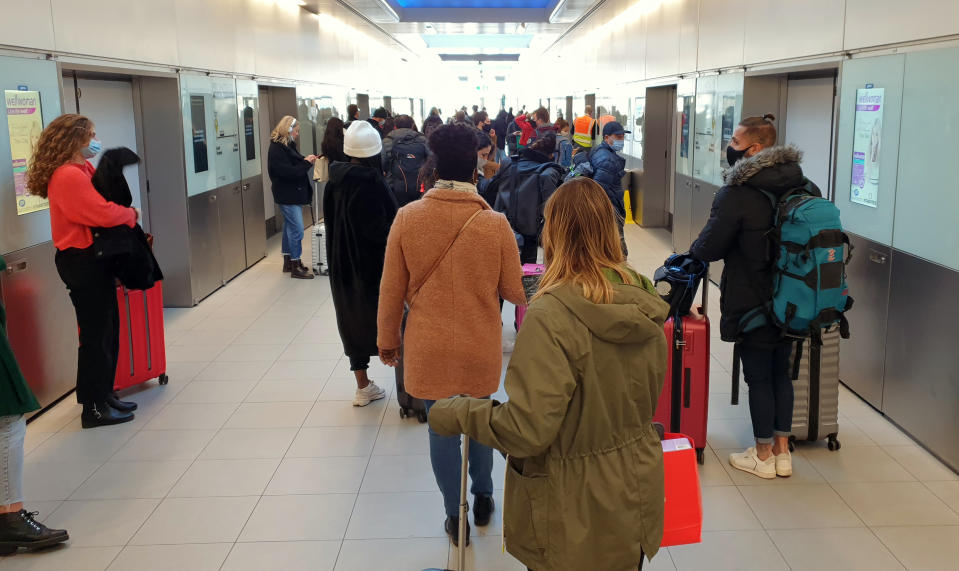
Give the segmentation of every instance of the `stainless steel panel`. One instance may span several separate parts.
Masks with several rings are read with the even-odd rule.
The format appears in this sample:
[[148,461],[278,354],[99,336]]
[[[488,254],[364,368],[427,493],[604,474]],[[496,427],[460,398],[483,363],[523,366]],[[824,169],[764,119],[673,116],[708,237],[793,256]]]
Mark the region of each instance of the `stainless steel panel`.
[[883,393],[883,412],[954,469],[959,470],[959,390],[959,370],[956,354],[956,325],[959,321],[959,308],[954,297],[959,288],[959,273],[894,249],[892,253],[892,263]]
[[692,243],[692,217],[693,195],[693,178],[676,172],[675,179],[675,189],[673,213],[673,249],[677,252],[687,252]]
[[262,180],[258,175],[242,181],[242,195],[246,258],[246,266],[250,267],[266,255],[266,233],[264,215],[264,206]]
[[218,216],[217,191],[213,190],[189,198],[188,219],[192,265],[191,278],[194,304],[198,302],[223,285],[220,243],[221,241]]
[[54,262],[55,249],[51,241],[35,246],[5,255],[9,270],[0,273],[0,292],[7,311],[9,337],[18,362],[41,405],[45,407],[75,388],[78,342],[75,313],[67,291],[58,274]]
[[851,328],[851,338],[842,341],[842,359],[840,371],[840,380],[861,397],[875,407],[881,410],[883,406],[883,385],[891,269],[891,248],[853,234],[849,234],[854,249],[852,259],[847,268],[847,278],[855,305],[848,315]]
[[242,186],[240,182],[217,189],[218,228],[220,241],[219,247],[222,270],[221,282],[225,283],[247,268],[246,255],[244,221]]
[[[713,184],[693,179],[693,185],[691,219],[691,243],[696,240],[708,221],[714,199],[720,188]],[[719,284],[725,263],[721,260],[710,264],[710,279]]]

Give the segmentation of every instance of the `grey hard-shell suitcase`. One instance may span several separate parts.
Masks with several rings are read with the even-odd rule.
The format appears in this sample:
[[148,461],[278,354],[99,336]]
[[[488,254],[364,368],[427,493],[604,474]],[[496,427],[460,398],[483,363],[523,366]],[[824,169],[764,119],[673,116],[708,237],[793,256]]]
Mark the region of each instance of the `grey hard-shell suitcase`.
[[[791,449],[795,440],[816,441],[827,439],[829,450],[838,450],[841,445],[837,438],[839,427],[838,423],[839,393],[839,357],[840,335],[838,326],[823,331],[821,345],[806,339],[802,344],[802,355],[799,364],[798,377],[793,380],[794,392],[794,409],[790,442]],[[795,361],[796,351],[794,346],[791,364]]]

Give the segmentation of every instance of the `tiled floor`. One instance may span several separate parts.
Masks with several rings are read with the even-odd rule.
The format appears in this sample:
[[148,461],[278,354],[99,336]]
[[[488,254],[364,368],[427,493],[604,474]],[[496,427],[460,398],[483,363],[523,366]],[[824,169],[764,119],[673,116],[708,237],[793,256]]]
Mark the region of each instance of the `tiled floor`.
[[[441,502],[430,470],[425,427],[412,420],[401,420],[392,397],[360,410],[349,405],[354,384],[339,345],[327,278],[299,282],[280,275],[277,239],[272,240],[270,256],[195,308],[166,311],[170,385],[161,387],[152,382],[127,396],[141,405],[135,423],[80,432],[78,406],[68,400],[30,424],[27,438],[26,489],[29,509],[39,510],[47,524],[70,529],[72,544],[56,551],[0,558],[0,570],[268,570],[353,571],[375,569],[408,570],[456,565],[443,531]],[[705,518],[702,544],[663,549],[648,568],[655,570],[930,570],[959,568],[959,478],[848,391],[841,392],[841,452],[829,452],[823,445],[799,447],[793,478],[765,481],[731,470],[724,458],[751,442],[747,406],[729,406],[730,347],[714,340],[707,462],[701,472]],[[502,552],[500,514],[486,530],[475,530],[468,568],[480,571],[519,570],[523,567]],[[666,233],[628,228],[633,265],[649,276],[669,251]],[[374,363],[371,375],[392,394],[392,371]],[[711,314],[716,318],[718,295],[713,287]],[[502,482],[503,463],[497,460],[495,481]]]

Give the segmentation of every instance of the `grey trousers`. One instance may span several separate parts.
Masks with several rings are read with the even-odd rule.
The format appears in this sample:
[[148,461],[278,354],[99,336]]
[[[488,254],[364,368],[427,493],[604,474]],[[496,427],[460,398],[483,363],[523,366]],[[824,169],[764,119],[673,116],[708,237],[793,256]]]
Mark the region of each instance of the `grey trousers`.
[[24,461],[24,440],[26,432],[26,423],[23,415],[0,416],[0,504],[5,506],[15,504],[23,501],[23,490],[22,481]]

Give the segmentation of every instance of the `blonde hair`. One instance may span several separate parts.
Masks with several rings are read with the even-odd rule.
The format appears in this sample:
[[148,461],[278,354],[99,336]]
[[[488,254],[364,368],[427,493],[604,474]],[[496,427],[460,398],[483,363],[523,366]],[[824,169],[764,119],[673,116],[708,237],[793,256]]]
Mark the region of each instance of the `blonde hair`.
[[635,279],[627,269],[612,204],[601,186],[593,180],[581,177],[572,180],[560,186],[547,203],[545,209],[545,224],[542,240],[545,252],[546,268],[534,300],[566,284],[573,284],[581,288],[584,297],[594,303],[611,303],[614,291],[613,285],[604,274],[604,268],[616,273],[623,283],[635,285]]
[[79,151],[88,144],[93,135],[93,123],[89,118],[76,114],[63,114],[52,121],[41,133],[26,173],[26,186],[31,195],[47,198],[47,187],[50,179],[57,168],[72,161]]
[[289,144],[291,137],[291,130],[295,125],[297,120],[291,116],[287,115],[282,117],[269,136],[271,141],[283,144]]

